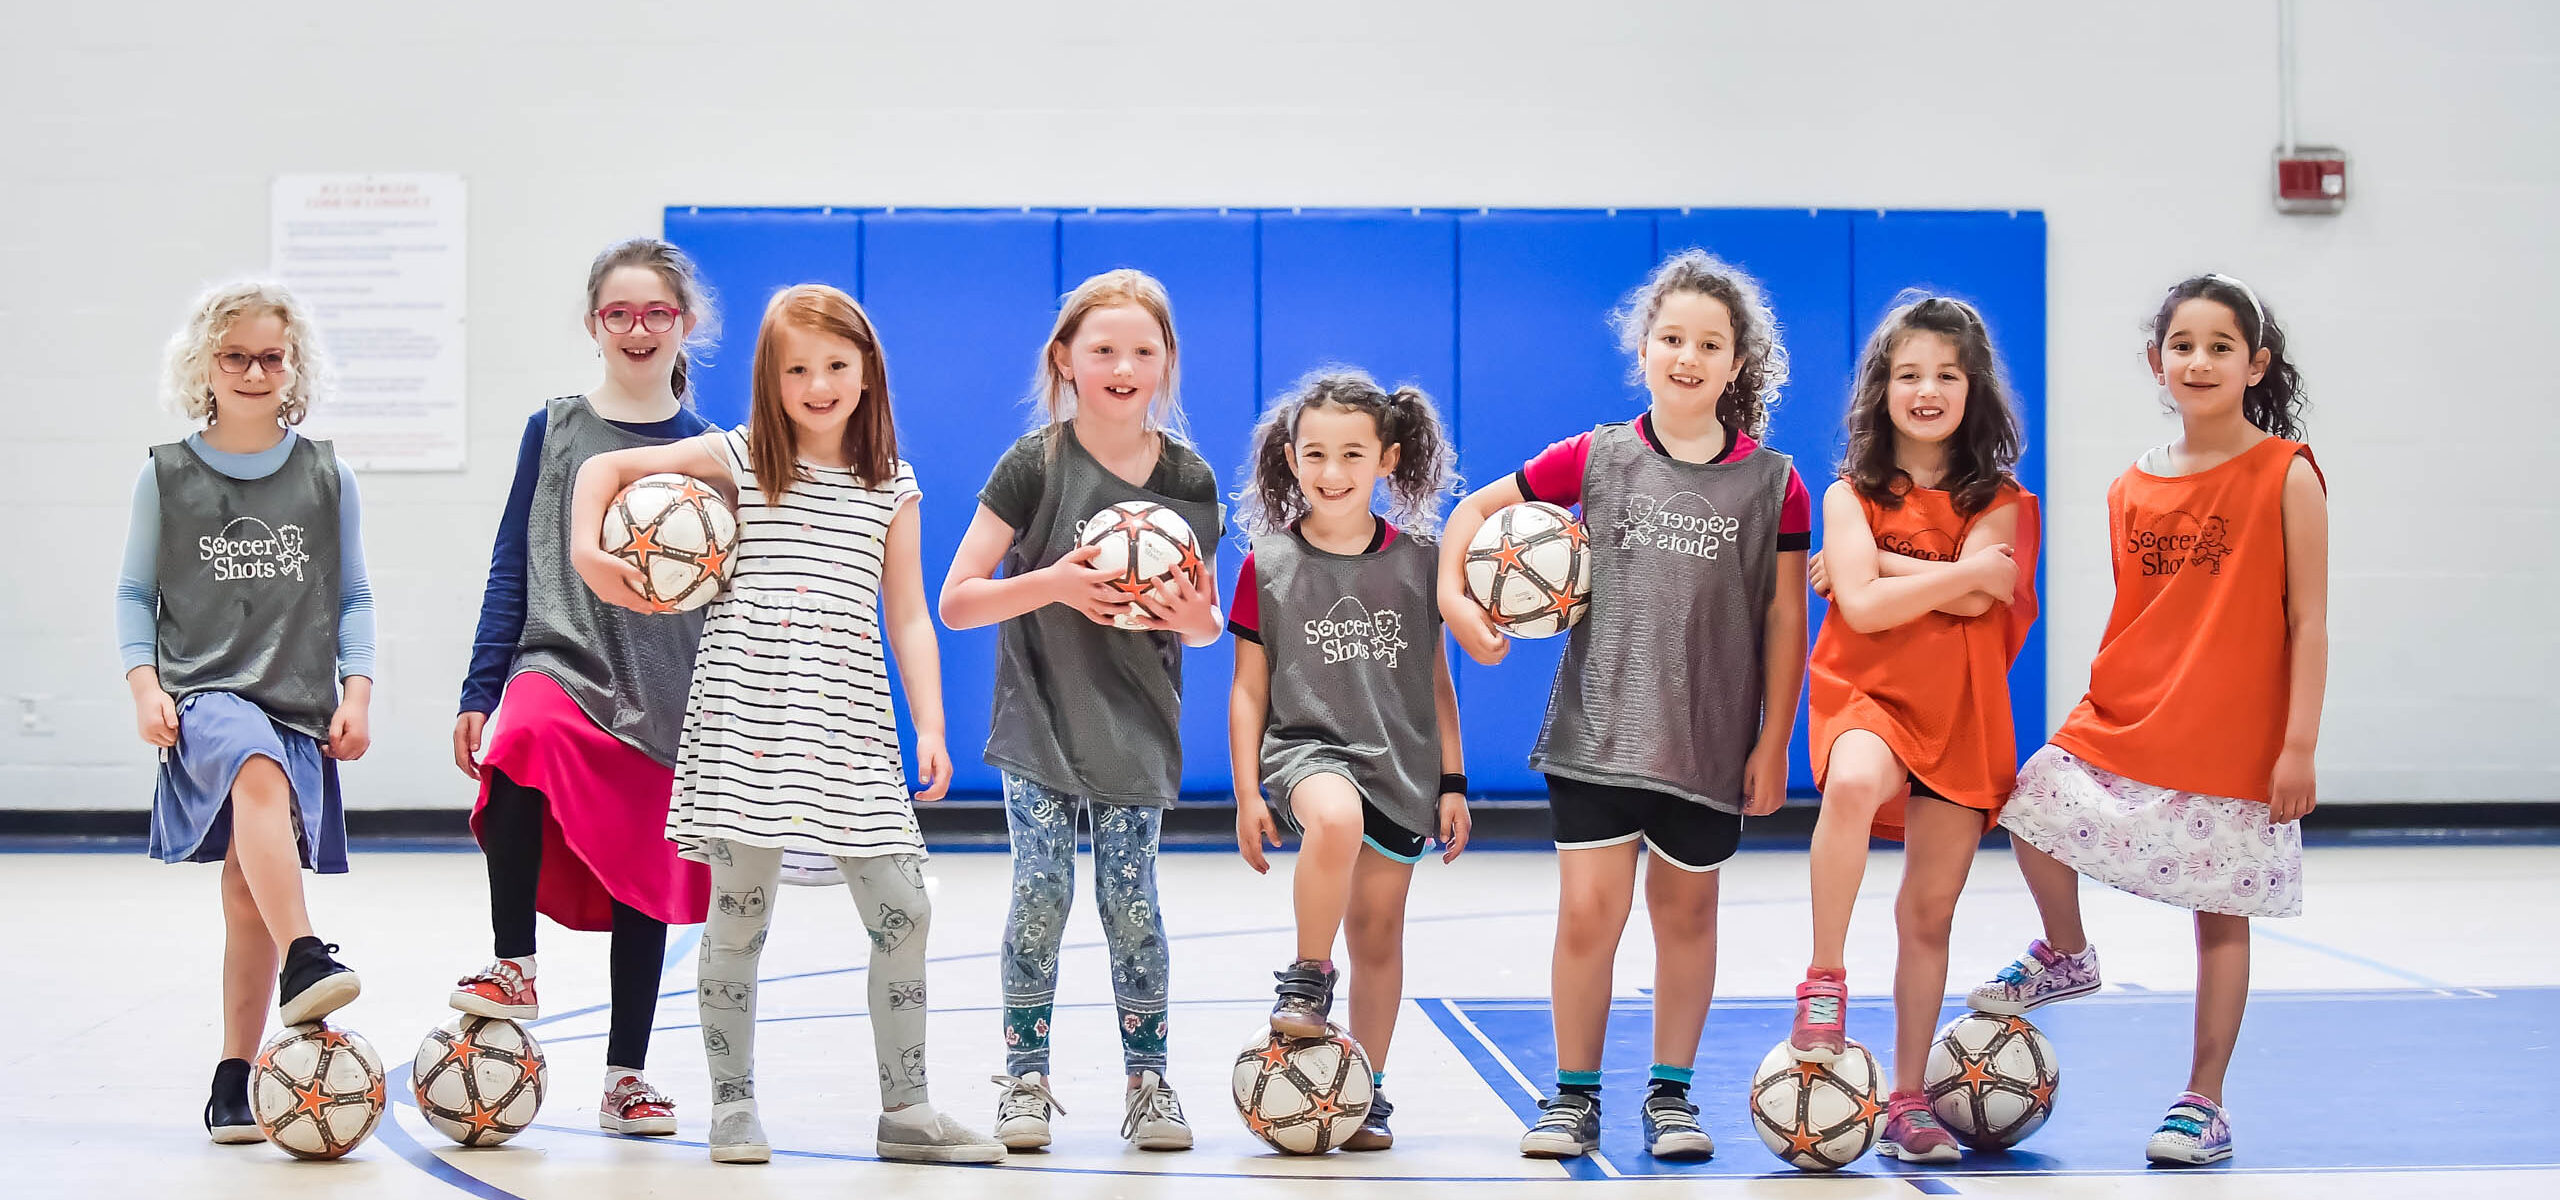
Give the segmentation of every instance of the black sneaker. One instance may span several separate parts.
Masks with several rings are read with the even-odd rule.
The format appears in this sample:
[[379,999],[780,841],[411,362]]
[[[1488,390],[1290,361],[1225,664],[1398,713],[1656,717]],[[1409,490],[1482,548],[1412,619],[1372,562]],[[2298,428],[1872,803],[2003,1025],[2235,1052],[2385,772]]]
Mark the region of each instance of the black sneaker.
[[1278,998],[1270,1017],[1271,1029],[1285,1037],[1310,1038],[1325,1036],[1337,974],[1326,963],[1315,960],[1297,960],[1285,971],[1276,973]]
[[1341,1148],[1346,1151],[1373,1151],[1391,1148],[1394,1139],[1388,1123],[1395,1106],[1380,1092],[1374,1092],[1368,1111],[1358,1130],[1343,1142]]
[[1567,1091],[1543,1101],[1541,1118],[1523,1135],[1519,1150],[1524,1157],[1554,1159],[1577,1158],[1597,1148],[1600,1104],[1597,1097]]
[[1656,1090],[1645,1101],[1643,1107],[1643,1130],[1648,1152],[1658,1159],[1706,1159],[1714,1154],[1714,1142],[1697,1121],[1698,1108],[1683,1095]]
[[286,1027],[318,1021],[356,999],[362,989],[356,973],[331,957],[340,947],[322,942],[318,937],[307,936],[296,940],[287,951],[279,978],[278,1018]]
[[248,1060],[231,1058],[217,1064],[205,1113],[205,1124],[212,1141],[219,1144],[244,1144],[264,1142],[265,1136],[254,1115],[249,1098],[249,1082],[253,1068]]

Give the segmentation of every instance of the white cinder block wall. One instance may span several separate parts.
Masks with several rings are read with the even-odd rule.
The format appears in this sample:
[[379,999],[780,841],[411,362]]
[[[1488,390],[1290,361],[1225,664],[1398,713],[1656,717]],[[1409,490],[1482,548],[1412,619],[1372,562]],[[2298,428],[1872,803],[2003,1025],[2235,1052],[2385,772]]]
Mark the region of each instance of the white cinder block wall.
[[2327,799],[2560,799],[2560,662],[2552,630],[2556,507],[2545,463],[2560,442],[2560,387],[2545,350],[2559,321],[2560,9],[2534,0],[2415,6],[2367,0],[2302,4],[2300,129],[2353,152],[2353,205],[2334,219],[2279,218],[2266,195],[2277,126],[2274,0],[2173,0],[2137,5],[1830,3],[1294,3],[662,4],[210,5],[35,5],[13,27],[12,70],[0,74],[0,326],[8,377],[0,455],[18,495],[0,634],[0,808],[142,808],[150,781],[112,649],[109,606],[131,481],[146,445],[183,432],[151,403],[160,346],[199,285],[264,264],[269,177],[280,172],[438,170],[468,178],[471,463],[467,473],[365,479],[382,642],[373,755],[349,772],[350,803],[367,808],[466,805],[447,735],[520,418],[541,397],[585,388],[594,366],[577,325],[583,264],[608,239],[655,230],[664,204],[1777,206],[2042,208],[2050,227],[2052,721],[2080,691],[2110,595],[2101,498],[2113,474],[2172,431],[2139,358],[2141,322],[2167,282],[2207,267],[2253,280],[2292,328],[2313,395],[2312,434],[2334,488],[2333,665],[2320,769]]

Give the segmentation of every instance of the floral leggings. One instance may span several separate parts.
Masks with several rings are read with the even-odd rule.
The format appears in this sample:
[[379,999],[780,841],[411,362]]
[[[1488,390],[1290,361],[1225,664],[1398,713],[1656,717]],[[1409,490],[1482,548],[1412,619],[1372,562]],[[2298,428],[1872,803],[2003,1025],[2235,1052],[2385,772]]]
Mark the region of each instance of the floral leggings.
[[1013,870],[1012,894],[1001,954],[1007,1072],[1049,1074],[1049,1049],[1061,943],[1074,889],[1078,807],[1089,812],[1094,848],[1097,901],[1108,947],[1126,1072],[1163,1071],[1166,1065],[1168,956],[1155,876],[1162,808],[1097,803],[1006,774],[1004,781]]

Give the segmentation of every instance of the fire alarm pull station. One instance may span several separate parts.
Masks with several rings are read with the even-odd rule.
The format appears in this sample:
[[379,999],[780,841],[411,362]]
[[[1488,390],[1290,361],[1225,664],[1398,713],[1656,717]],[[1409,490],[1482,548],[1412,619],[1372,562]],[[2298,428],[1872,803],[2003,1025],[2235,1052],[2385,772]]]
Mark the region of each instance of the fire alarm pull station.
[[2276,207],[2279,212],[2291,214],[2334,214],[2342,211],[2347,197],[2346,172],[2348,163],[2345,151],[2323,147],[2294,147],[2291,151],[2279,149],[2275,156]]

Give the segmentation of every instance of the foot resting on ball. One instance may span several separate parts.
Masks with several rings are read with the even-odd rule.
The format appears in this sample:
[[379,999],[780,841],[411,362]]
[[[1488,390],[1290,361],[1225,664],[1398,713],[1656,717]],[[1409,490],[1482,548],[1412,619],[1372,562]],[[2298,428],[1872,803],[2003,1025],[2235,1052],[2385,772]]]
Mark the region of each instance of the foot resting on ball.
[[1278,998],[1270,1017],[1271,1029],[1285,1037],[1304,1038],[1322,1037],[1326,1033],[1337,975],[1329,961],[1297,960],[1288,968],[1276,974]]
[[288,1027],[318,1021],[356,999],[362,989],[357,974],[333,958],[339,946],[325,943],[315,936],[306,936],[293,941],[285,956],[279,976],[279,1021]]
[[449,998],[449,1006],[465,1014],[522,1021],[539,1018],[539,1004],[535,989],[533,959],[500,958],[476,974],[462,978]]

